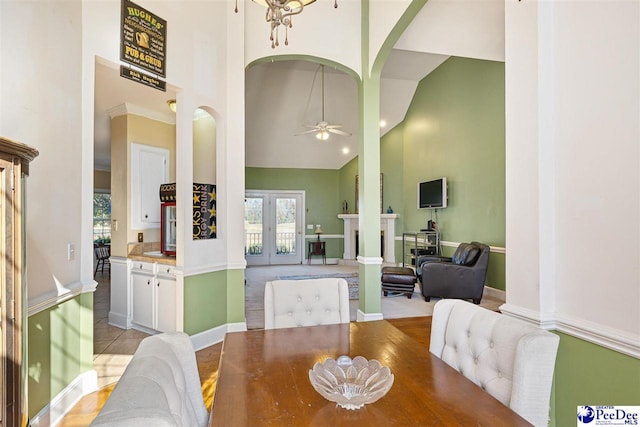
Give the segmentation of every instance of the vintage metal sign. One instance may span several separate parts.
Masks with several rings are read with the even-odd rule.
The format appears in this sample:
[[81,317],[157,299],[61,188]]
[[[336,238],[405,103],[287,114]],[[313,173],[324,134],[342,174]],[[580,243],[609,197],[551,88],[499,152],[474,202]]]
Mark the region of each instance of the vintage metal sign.
[[217,237],[216,185],[210,184],[193,183],[193,240],[210,239]]
[[122,0],[122,6],[120,60],[149,71],[159,76],[166,77],[166,21],[154,14],[128,0]]
[[133,81],[138,82],[147,86],[166,92],[166,82],[162,80],[156,78],[143,72],[132,69],[125,66],[120,66],[120,76]]

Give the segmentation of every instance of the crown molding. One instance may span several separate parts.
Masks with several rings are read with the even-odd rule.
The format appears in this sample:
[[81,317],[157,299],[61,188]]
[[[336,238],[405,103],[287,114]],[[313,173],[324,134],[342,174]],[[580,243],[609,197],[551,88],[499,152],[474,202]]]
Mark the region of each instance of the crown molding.
[[130,103],[124,103],[106,110],[111,119],[120,116],[130,114],[135,115],[170,124],[175,124],[175,114],[171,113],[162,113]]

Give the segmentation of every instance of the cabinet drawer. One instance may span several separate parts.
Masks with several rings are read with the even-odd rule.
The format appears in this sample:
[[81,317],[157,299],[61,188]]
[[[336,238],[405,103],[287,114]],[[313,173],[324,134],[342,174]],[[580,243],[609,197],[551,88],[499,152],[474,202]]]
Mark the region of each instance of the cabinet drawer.
[[131,269],[132,273],[137,272],[142,272],[152,274],[154,273],[154,263],[147,262],[141,261],[132,261],[132,267]]
[[164,264],[157,264],[157,275],[168,276],[172,278],[174,278],[175,277],[175,273],[176,267],[172,265]]

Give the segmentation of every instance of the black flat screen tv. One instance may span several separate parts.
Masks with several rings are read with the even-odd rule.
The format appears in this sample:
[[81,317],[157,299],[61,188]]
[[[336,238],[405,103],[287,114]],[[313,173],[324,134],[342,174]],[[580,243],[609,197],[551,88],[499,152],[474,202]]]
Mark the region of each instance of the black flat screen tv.
[[417,188],[417,204],[418,209],[438,209],[447,207],[447,181],[446,177],[418,183]]

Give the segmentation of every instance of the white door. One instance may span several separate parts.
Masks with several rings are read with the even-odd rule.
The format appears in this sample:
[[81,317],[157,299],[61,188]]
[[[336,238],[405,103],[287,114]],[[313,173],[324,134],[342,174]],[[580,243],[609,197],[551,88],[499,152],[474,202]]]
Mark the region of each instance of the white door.
[[246,193],[245,202],[245,255],[248,265],[289,264],[299,264],[303,262],[304,244],[303,226],[304,222],[304,192],[298,191],[252,191]]

